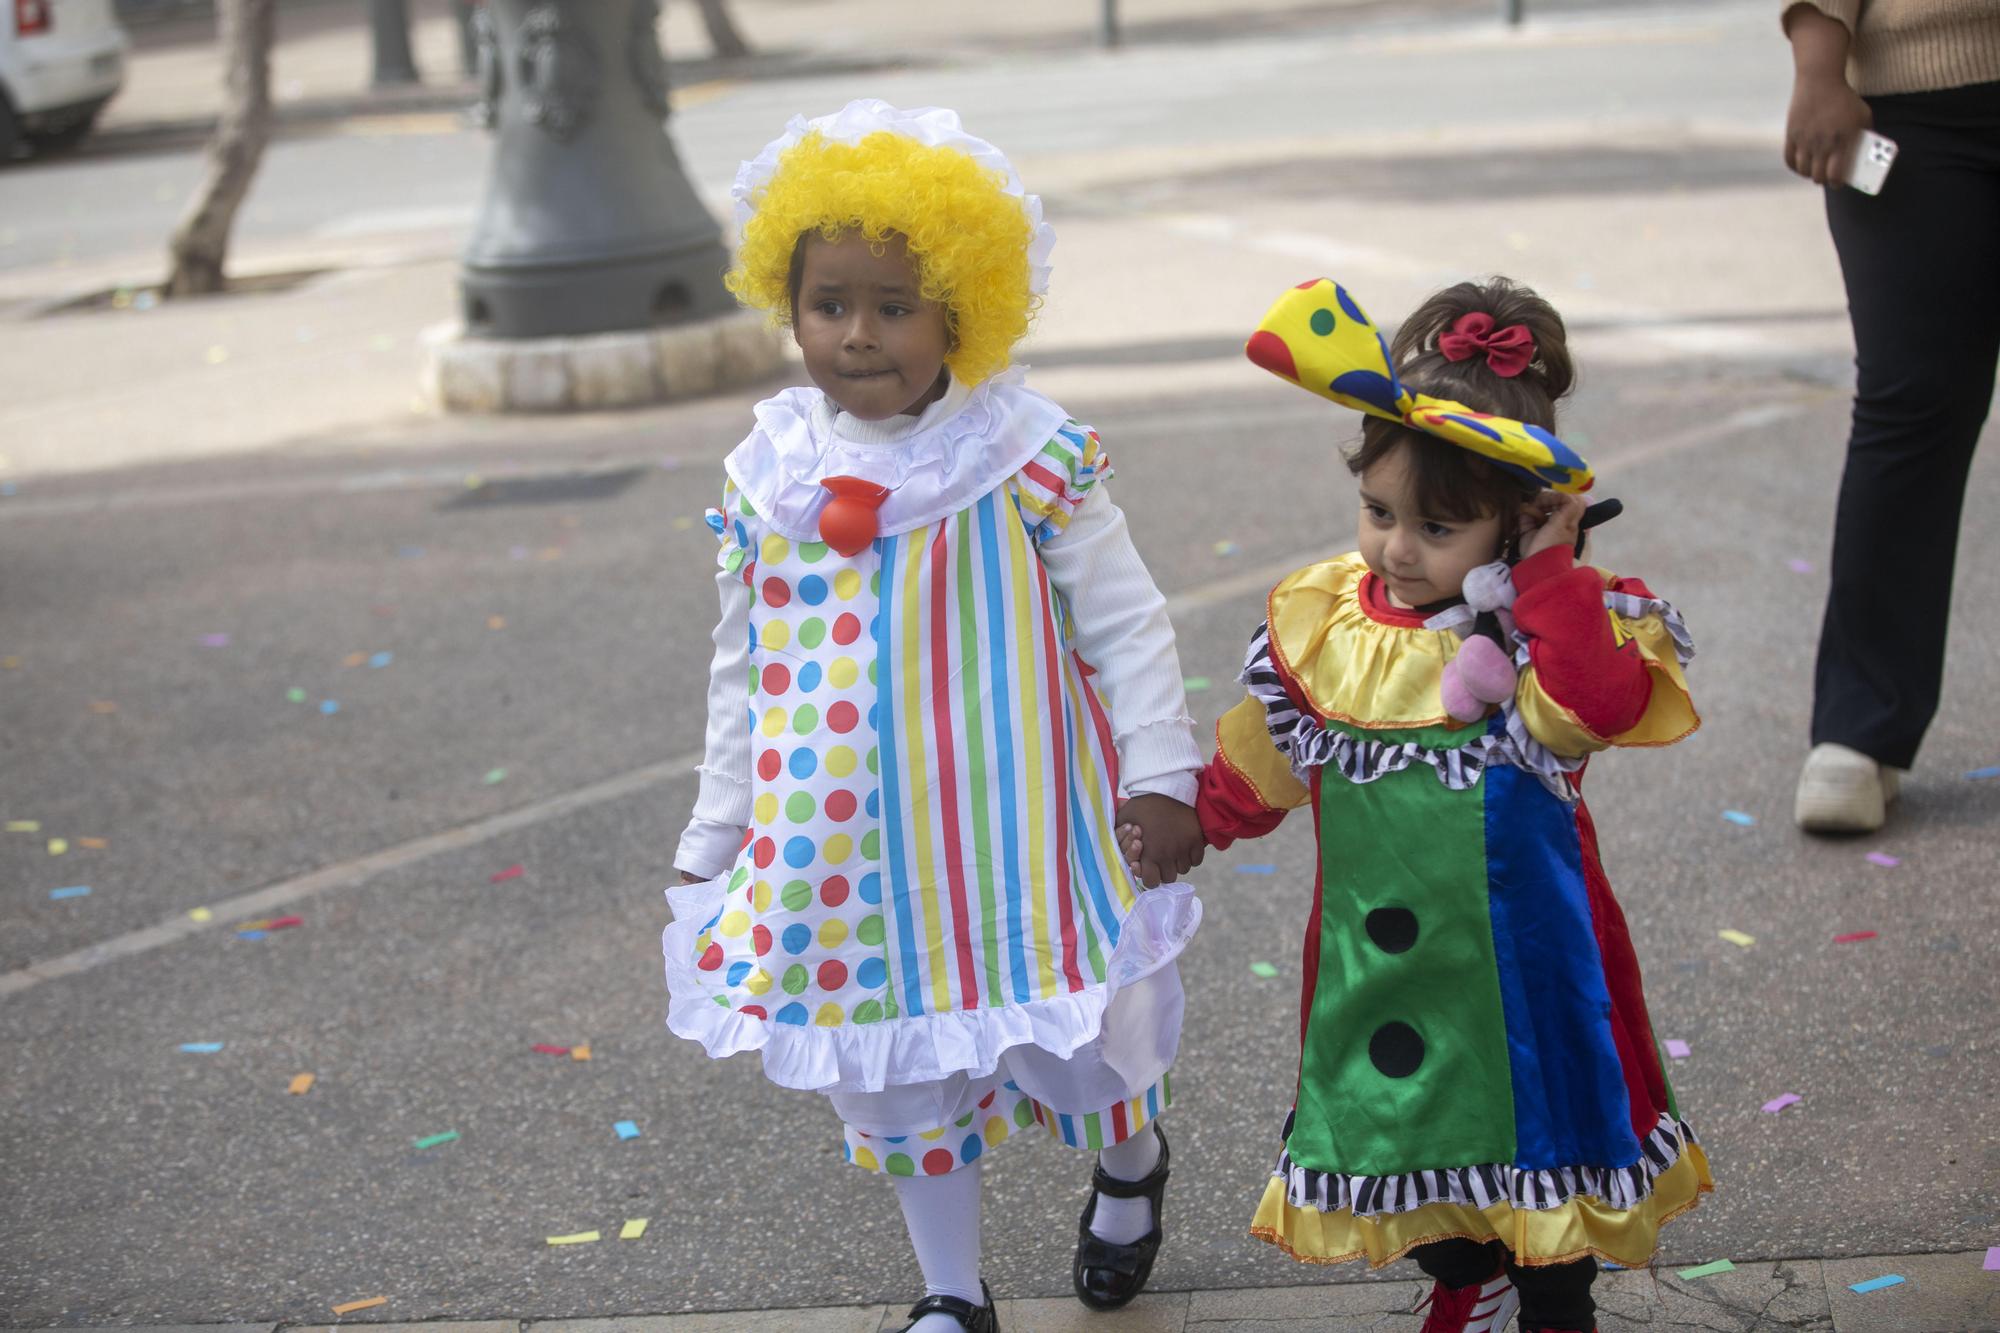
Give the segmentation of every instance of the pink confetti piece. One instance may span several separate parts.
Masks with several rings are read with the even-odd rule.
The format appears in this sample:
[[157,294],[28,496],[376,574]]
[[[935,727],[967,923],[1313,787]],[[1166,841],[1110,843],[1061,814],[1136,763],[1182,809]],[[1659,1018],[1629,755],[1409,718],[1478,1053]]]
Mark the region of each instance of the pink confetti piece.
[[2000,1246],[1992,1246],[1987,1250],[1983,1267],[1985,1271],[2000,1271]]
[[212,633],[203,636],[200,641],[203,646],[213,648],[226,647],[230,641],[228,633]]
[[1667,1054],[1670,1058],[1677,1059],[1689,1058],[1691,1051],[1687,1042],[1679,1039],[1666,1039],[1663,1044]]
[[1785,1093],[1765,1103],[1761,1108],[1764,1113],[1777,1114],[1789,1106],[1802,1101],[1802,1097],[1794,1093]]
[[518,878],[525,874],[525,867],[520,864],[515,864],[490,876],[490,882],[498,883]]
[[1788,569],[1797,574],[1809,574],[1813,572],[1814,568],[1813,564],[1809,561],[1797,558],[1793,558],[1786,561]]
[[1841,944],[1858,942],[1878,938],[1878,932],[1871,930],[1862,931],[1839,934],[1833,937],[1833,942]]
[[568,1056],[571,1052],[571,1048],[567,1046],[561,1046],[544,1043],[537,1043],[532,1046],[532,1050],[537,1053],[551,1055]]
[[1901,858],[1889,854],[1877,852],[1867,853],[1865,859],[1878,866],[1892,868],[1901,865]]

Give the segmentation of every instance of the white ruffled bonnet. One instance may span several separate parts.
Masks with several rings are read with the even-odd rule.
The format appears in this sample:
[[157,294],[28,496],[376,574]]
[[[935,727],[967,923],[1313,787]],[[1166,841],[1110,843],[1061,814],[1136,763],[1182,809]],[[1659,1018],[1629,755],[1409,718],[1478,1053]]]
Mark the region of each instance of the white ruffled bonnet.
[[731,189],[735,222],[740,231],[755,213],[754,197],[775,175],[781,154],[815,130],[830,141],[853,144],[880,130],[902,135],[927,146],[955,149],[1003,176],[1005,193],[1021,199],[1033,230],[1028,254],[1031,293],[1045,293],[1055,235],[1044,219],[1040,197],[1027,193],[1009,160],[994,145],[965,132],[955,111],[934,106],[902,110],[878,99],[856,99],[834,114],[811,119],[793,117],[782,135],[765,146],[755,158],[741,164]]

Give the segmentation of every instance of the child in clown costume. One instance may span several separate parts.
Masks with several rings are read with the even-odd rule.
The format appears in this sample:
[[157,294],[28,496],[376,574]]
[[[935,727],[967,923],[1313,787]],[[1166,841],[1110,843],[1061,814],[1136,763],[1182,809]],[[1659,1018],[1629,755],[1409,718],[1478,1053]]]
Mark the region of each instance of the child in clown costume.
[[1007,1137],[1029,1130],[1099,1154],[1072,1272],[1079,1299],[1099,1309],[1125,1304],[1145,1283],[1158,1247],[1168,1148],[1154,1121],[1168,1105],[1183,1002],[1175,961],[1199,922],[1199,903],[1179,881],[1142,895],[1117,850],[1116,824],[1137,824],[1150,844],[1143,878],[1173,881],[1201,856],[1194,802],[1200,759],[1165,608],[1105,487],[1111,471],[1097,437],[1007,368],[1043,288],[1052,233],[1005,158],[946,112],[861,101],[811,123],[799,119],[739,173],[734,190],[743,242],[730,289],[790,325],[812,381],[757,405],[755,429],[726,459],[727,485],[708,522],[718,537],[721,597],[699,797],[676,854],[675,920],[663,937],[671,1029],[718,1057],[754,1049],[774,1083],[825,1093],[844,1127],[847,1160],[895,1185],[927,1287],[909,1326],[925,1333],[998,1327],[979,1269],[979,1160]]
[[1360,484],[1359,551],[1299,570],[1274,588],[1242,673],[1248,696],[1218,723],[1218,751],[1202,775],[1198,813],[1213,846],[1270,832],[1292,808],[1312,806],[1321,858],[1304,947],[1300,1072],[1277,1166],[1255,1215],[1252,1232],[1305,1262],[1413,1258],[1434,1280],[1425,1333],[1488,1333],[1520,1313],[1522,1330],[1591,1330],[1597,1258],[1640,1267],[1653,1257],[1658,1228],[1711,1188],[1705,1157],[1678,1113],[1650,1027],[1632,946],[1603,872],[1580,784],[1588,756],[1607,748],[1669,745],[1699,725],[1681,672],[1694,650],[1677,613],[1642,584],[1580,563],[1581,529],[1616,506],[1585,507],[1589,468],[1550,431],[1573,374],[1560,316],[1531,291],[1500,279],[1438,292],[1400,326],[1393,353],[1348,292],[1323,278],[1281,297],[1245,349],[1255,363],[1365,415],[1360,447],[1346,460]]

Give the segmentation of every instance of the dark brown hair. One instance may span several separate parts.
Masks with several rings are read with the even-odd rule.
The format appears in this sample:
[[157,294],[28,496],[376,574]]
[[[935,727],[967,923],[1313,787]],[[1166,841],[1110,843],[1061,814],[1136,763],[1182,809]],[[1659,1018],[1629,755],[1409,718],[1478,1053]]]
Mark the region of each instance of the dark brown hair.
[[[1390,349],[1398,377],[1408,389],[1554,430],[1557,403],[1573,386],[1575,376],[1561,315],[1532,289],[1501,276],[1483,283],[1463,282],[1431,295],[1400,325]],[[1372,415],[1364,420],[1361,444],[1344,457],[1355,476],[1404,446],[1418,508],[1427,517],[1461,522],[1512,510],[1539,488],[1469,450]],[[1511,378],[1494,373],[1482,353],[1461,361],[1448,360],[1436,343],[1466,313],[1489,313],[1497,330],[1519,323],[1527,327],[1535,343],[1535,356],[1526,370]]]

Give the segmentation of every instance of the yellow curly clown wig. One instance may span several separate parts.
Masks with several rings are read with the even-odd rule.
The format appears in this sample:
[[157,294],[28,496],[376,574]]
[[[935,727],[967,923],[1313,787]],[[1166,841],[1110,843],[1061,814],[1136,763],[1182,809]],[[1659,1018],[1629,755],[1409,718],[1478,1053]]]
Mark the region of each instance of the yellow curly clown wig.
[[791,317],[790,268],[799,238],[813,231],[830,240],[855,232],[876,244],[900,234],[920,271],[922,297],[946,306],[953,340],[945,362],[957,380],[973,386],[1005,368],[1040,302],[1031,289],[1029,249],[1034,229],[1020,199],[1004,191],[1005,178],[955,149],[929,146],[885,129],[853,143],[834,142],[815,130],[780,155],[775,175],[751,198],[755,212],[744,227],[736,265],[725,277],[726,286],[747,306],[767,311],[774,325],[784,326]]

